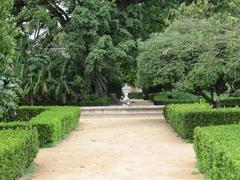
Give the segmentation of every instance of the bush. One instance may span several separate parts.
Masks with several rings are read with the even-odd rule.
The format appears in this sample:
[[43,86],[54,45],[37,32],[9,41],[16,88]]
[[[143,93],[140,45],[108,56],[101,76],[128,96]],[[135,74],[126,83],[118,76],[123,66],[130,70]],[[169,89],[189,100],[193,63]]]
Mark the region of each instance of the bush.
[[40,145],[41,147],[51,143],[57,142],[64,138],[68,133],[77,127],[79,119],[80,111],[81,110],[77,107],[63,106],[54,106],[50,107],[23,107],[27,112],[27,108],[29,112],[38,110],[43,112],[34,117],[33,117],[28,121],[1,122],[0,125],[0,129],[15,129],[22,128],[20,129],[36,128],[38,132],[39,139]]
[[222,106],[225,107],[231,107],[240,106],[240,97],[231,97],[221,100]]
[[169,105],[165,107],[164,111],[164,115],[166,119],[177,133],[183,138],[188,139],[192,139],[194,130],[197,127],[209,126],[214,125],[219,125],[230,124],[239,123],[240,121],[240,108],[228,108],[212,109],[210,105],[206,104],[186,104],[178,105],[174,104],[176,105]]
[[77,107],[51,107],[50,110],[44,112],[33,118],[30,122],[32,126],[37,128],[39,133],[39,137],[40,143],[41,145],[55,142],[59,141],[64,138],[67,134],[77,127],[79,120],[80,113],[80,109]]
[[90,96],[84,100],[80,103],[80,106],[107,106],[111,105],[112,102],[110,97],[105,97],[107,96],[100,97]]
[[23,174],[23,173],[26,169],[26,168],[30,166],[37,154],[39,146],[37,132],[36,130],[5,130],[0,132],[0,179],[3,180],[7,180],[16,179]]
[[143,99],[143,93],[135,92],[131,92],[133,93],[129,93],[128,97],[131,99]]
[[197,156],[199,169],[207,175],[209,179],[224,180],[235,180],[240,179],[240,163],[239,159],[240,155],[240,125],[226,125],[224,126],[220,126],[200,128],[196,128],[194,135],[194,148]]
[[198,102],[199,101],[192,100],[176,99],[162,99],[157,97],[153,99],[155,100],[153,101],[155,105],[162,105],[177,104],[189,104]]
[[0,118],[0,122],[3,121],[7,122],[22,121],[29,121],[32,117],[36,116],[42,112],[46,110],[46,108],[41,107],[37,107],[31,106],[33,107],[23,106],[22,106],[17,109],[16,114],[15,116],[6,118],[7,119],[3,119],[1,120]]
[[153,101],[155,105],[160,105],[177,104],[186,104],[195,103],[200,101],[200,98],[191,94],[185,92],[177,91],[171,91],[173,92],[167,91],[169,92],[165,92],[149,94],[149,99]]

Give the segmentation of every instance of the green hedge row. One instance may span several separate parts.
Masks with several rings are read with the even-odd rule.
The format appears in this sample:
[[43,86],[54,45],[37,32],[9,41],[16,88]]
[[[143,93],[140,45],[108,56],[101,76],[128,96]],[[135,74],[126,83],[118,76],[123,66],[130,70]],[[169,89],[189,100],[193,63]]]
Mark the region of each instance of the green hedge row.
[[240,179],[240,132],[240,125],[226,125],[224,126],[220,126],[200,128],[196,128],[194,138],[194,148],[197,156],[198,162],[198,166],[200,171],[204,172],[209,179],[220,180],[236,180]]
[[47,110],[43,112],[37,116],[31,119],[30,124],[32,126],[37,128],[39,136],[40,146],[44,145],[62,140],[62,139],[74,129],[78,126],[79,119],[80,113],[80,109],[77,107],[70,107],[65,106],[61,107],[49,107],[49,110]]
[[144,98],[143,95],[144,97],[143,93],[137,92],[131,92],[133,93],[129,93],[128,96],[130,99],[143,99]]
[[23,121],[28,121],[33,117],[37,115],[46,110],[47,109],[43,107],[31,106],[33,107],[25,106],[21,106],[17,109],[16,113],[17,115],[13,117],[9,117],[6,119],[1,121],[0,119],[0,122],[4,121],[6,122]]
[[179,105],[181,104],[170,105],[166,106],[164,110],[164,115],[166,119],[177,133],[183,138],[188,139],[192,139],[193,137],[193,133],[195,128],[198,127],[217,125],[231,124],[238,123],[240,122],[240,108],[228,108],[212,109],[210,105],[206,104],[200,104],[196,103],[198,104],[185,104]]
[[198,102],[200,101],[193,100],[177,99],[163,99],[156,97],[153,101],[155,105],[162,105],[177,104],[189,104]]
[[26,168],[30,166],[36,156],[39,147],[37,131],[35,130],[2,130],[4,131],[0,131],[0,179],[3,180],[7,180],[18,179],[18,177],[22,175],[26,169]]
[[107,97],[103,96],[105,97],[100,97],[92,99],[92,98],[87,99],[82,101],[79,105],[82,106],[107,106],[111,105],[112,102],[110,97]]
[[16,129],[20,128],[23,129],[36,128],[38,132],[39,139],[40,145],[41,147],[51,143],[57,142],[64,138],[68,133],[77,127],[79,119],[80,114],[80,110],[78,107],[62,106],[53,106],[51,107],[23,107],[20,109],[28,110],[29,112],[34,111],[36,111],[35,112],[39,110],[41,113],[34,117],[33,117],[28,121],[1,122],[0,125],[0,130],[3,129]]
[[160,105],[177,104],[187,104],[199,102],[200,98],[191,94],[185,92],[173,91],[171,92],[165,92],[149,94],[149,99],[153,101],[155,105]]
[[222,106],[225,107],[231,107],[240,106],[240,98],[238,97],[231,97],[221,100]]

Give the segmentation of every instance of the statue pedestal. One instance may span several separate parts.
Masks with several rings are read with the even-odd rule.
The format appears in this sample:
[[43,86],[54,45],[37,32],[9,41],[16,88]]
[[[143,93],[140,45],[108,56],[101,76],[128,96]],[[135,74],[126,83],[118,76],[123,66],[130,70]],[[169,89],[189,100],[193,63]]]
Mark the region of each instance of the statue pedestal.
[[130,103],[128,95],[131,89],[127,84],[127,82],[124,87],[123,86],[122,91],[124,95],[124,97],[122,101],[123,103],[123,105],[128,106],[130,105]]

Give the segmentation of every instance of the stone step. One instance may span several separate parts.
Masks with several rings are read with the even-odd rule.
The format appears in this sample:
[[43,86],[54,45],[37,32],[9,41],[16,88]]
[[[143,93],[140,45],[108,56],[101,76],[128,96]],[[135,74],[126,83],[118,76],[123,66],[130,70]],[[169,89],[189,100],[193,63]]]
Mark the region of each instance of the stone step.
[[162,115],[164,106],[153,106],[155,105],[149,106],[150,105],[146,106],[109,106],[103,107],[105,106],[99,107],[81,107],[81,116],[91,116],[112,115]]

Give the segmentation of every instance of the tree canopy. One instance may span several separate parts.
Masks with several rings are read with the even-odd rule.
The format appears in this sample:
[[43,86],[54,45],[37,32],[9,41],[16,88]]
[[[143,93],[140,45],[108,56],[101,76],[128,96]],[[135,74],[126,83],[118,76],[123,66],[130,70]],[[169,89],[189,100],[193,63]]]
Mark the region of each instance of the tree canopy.
[[[200,1],[199,4],[193,4],[187,7],[183,7],[181,14],[170,25],[164,32],[152,36],[149,40],[140,43],[140,53],[138,57],[138,83],[143,86],[149,87],[159,85],[164,89],[168,89],[176,88],[187,91],[203,96],[208,102],[216,106],[219,106],[219,97],[228,90],[229,93],[234,93],[239,86],[240,80],[237,72],[239,68],[239,35],[239,18],[233,14],[233,15],[220,11],[218,13],[214,13],[210,16],[205,14],[200,11],[203,7]],[[210,8],[213,4],[204,4],[206,6]],[[214,5],[212,9],[216,9]],[[189,13],[191,9],[193,13]]]
[[39,1],[27,0],[2,1],[1,7],[0,30],[0,55],[1,61],[0,74],[2,79],[0,85],[7,93],[11,92],[12,101],[6,100],[13,108],[16,97],[15,82],[19,85],[18,89],[21,100],[24,104],[75,104],[91,94],[98,96],[109,95],[113,93],[119,94],[122,84],[126,82],[132,84],[136,83],[146,89],[169,90],[176,88],[202,95],[212,104],[216,104],[216,97],[219,98],[223,94],[234,95],[239,89],[239,76],[237,72],[239,68],[238,54],[239,34],[238,30],[240,5],[238,0],[224,1],[220,2],[216,0],[175,0],[171,1],[157,0],[57,0],[43,0]]
[[30,1],[22,0],[14,0],[13,15],[20,32],[16,38],[18,42],[16,49],[18,53],[15,59],[15,71],[20,80],[20,85],[23,91],[23,100],[30,104],[54,102],[61,103],[74,102],[78,102],[88,94],[93,94],[100,96],[118,92],[125,81],[134,85],[136,79],[137,65],[136,59],[138,52],[138,39],[145,40],[149,37],[150,33],[161,31],[168,25],[165,19],[168,18],[170,9],[178,7],[184,1],[176,0],[174,2],[158,1],[153,0],[145,1],[112,1],[83,0],[79,1],[73,0]]

